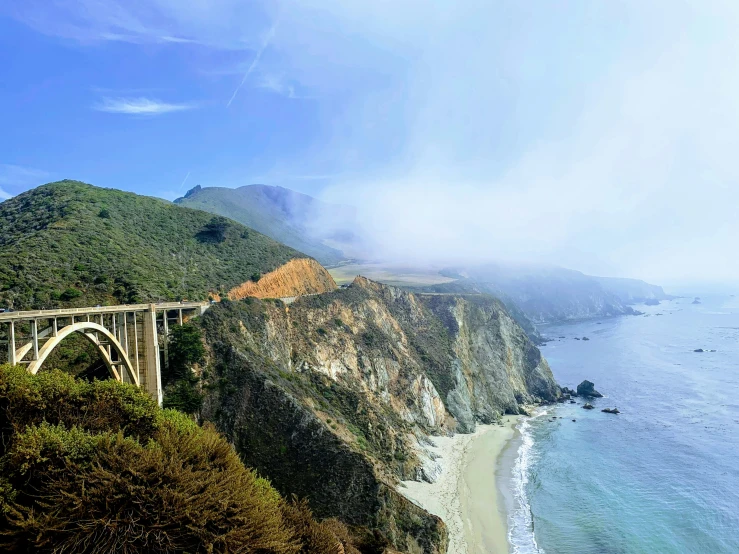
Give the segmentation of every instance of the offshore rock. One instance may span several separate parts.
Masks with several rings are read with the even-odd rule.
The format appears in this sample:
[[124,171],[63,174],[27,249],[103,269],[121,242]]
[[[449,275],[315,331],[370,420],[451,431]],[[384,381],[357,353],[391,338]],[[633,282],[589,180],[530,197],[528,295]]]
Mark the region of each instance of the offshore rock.
[[582,396],[588,398],[599,398],[603,396],[601,393],[594,389],[594,384],[586,379],[577,386],[577,392],[578,396]]
[[585,403],[582,407],[583,409],[590,410],[594,409],[594,406],[589,403]]
[[604,408],[606,409],[602,409],[601,412],[613,414],[618,414],[621,412],[616,408]]

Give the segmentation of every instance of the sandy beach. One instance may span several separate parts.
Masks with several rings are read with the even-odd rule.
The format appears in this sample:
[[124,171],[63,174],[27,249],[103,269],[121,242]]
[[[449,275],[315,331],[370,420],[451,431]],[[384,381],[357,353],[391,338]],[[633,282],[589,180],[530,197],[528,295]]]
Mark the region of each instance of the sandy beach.
[[448,527],[450,541],[448,554],[506,554],[509,550],[507,535],[507,518],[503,501],[497,487],[496,478],[498,471],[497,462],[503,449],[514,434],[514,426],[519,416],[505,416],[502,425],[480,425],[474,434],[458,435],[451,437],[433,437],[434,447],[428,449],[440,457],[437,461],[443,470],[435,483],[406,481],[400,490],[410,499],[430,512],[442,518]]

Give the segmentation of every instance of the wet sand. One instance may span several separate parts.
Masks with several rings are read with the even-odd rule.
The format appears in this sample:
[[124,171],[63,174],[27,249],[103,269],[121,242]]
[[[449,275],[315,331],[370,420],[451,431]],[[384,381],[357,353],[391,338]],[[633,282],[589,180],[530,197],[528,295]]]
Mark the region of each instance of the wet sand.
[[448,554],[506,554],[508,550],[506,505],[498,488],[496,478],[502,470],[498,467],[499,458],[507,443],[514,436],[514,426],[519,416],[506,416],[502,425],[479,426],[474,434],[458,435],[451,437],[434,437],[433,441],[436,446],[430,449],[439,456],[442,472],[436,482],[431,484],[412,481],[404,482],[400,490],[410,499],[430,512],[441,517],[447,525],[450,541]]

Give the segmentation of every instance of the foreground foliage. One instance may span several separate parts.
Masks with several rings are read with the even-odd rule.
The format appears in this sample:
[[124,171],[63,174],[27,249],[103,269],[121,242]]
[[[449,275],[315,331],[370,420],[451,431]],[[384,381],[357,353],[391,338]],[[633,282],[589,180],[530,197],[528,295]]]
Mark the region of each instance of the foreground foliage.
[[110,381],[85,382],[56,371],[31,376],[19,367],[0,366],[0,549],[9,552],[239,552],[287,554],[310,553],[356,553],[346,528],[336,520],[316,522],[304,502],[286,502],[266,481],[244,466],[229,444],[211,427],[201,428],[179,411],[159,409],[153,401],[132,386]]

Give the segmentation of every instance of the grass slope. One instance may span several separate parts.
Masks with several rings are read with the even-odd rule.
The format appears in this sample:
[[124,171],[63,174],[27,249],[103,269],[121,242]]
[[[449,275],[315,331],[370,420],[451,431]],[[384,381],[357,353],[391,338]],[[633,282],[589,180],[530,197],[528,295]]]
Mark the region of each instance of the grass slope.
[[184,208],[162,200],[67,180],[41,186],[0,204],[0,305],[23,309],[184,299],[195,300],[208,298],[209,293],[226,291],[256,274],[266,273],[295,257],[300,257],[300,253],[240,224],[200,211]]
[[241,223],[313,257],[325,265],[334,265],[344,258],[343,253],[338,250],[325,245],[318,239],[311,238],[304,227],[305,220],[312,215],[328,208],[311,197],[283,188],[258,185],[252,185],[234,189],[218,187],[199,189],[193,189],[187,196],[176,201],[179,205],[202,210],[229,218]]

